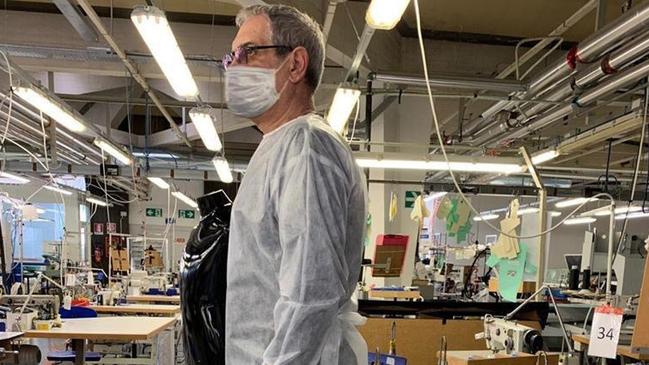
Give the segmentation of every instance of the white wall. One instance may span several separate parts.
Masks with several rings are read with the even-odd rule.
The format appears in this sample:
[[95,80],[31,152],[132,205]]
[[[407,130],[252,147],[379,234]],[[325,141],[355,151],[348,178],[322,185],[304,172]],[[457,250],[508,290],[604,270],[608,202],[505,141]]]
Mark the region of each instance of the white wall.
[[[144,202],[140,201],[130,204],[129,209],[129,217],[130,233],[133,235],[141,235],[149,237],[161,237],[165,236],[166,227],[165,224],[165,217],[170,215],[176,219],[176,223],[169,226],[166,235],[169,244],[172,249],[170,260],[173,264],[175,269],[177,260],[181,257],[186,242],[193,227],[197,225],[199,221],[198,209],[191,208],[183,202],[170,195],[167,190],[158,189],[155,185],[150,184],[151,188],[150,194],[151,200]],[[204,194],[204,181],[175,181],[176,188],[194,199]],[[196,213],[194,219],[178,218],[178,211],[181,209],[193,209]],[[146,217],[146,208],[157,208],[163,210],[163,217]]]

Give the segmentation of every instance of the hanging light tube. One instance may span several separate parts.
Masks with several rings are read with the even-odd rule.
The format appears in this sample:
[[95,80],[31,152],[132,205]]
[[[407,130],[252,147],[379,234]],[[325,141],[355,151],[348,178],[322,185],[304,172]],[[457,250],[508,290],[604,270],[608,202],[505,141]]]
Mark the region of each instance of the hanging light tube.
[[20,184],[24,184],[29,182],[30,180],[24,177],[10,173],[4,171],[0,171],[0,177],[9,179],[13,180],[17,183]]
[[198,205],[194,200],[190,198],[186,195],[179,191],[175,191],[171,193],[171,194],[178,199],[182,201],[186,204],[193,208],[197,208],[199,206]]
[[586,224],[590,224],[596,222],[596,218],[592,217],[575,217],[577,218],[572,218],[565,221],[564,222],[565,225],[573,225]]
[[147,178],[150,182],[154,184],[161,189],[165,190],[169,189],[170,185],[163,179],[159,177],[147,177]]
[[129,155],[120,148],[115,146],[112,144],[104,140],[99,138],[95,138],[93,143],[97,146],[116,159],[125,165],[129,165],[133,162]]
[[164,12],[158,8],[153,6],[136,6],[131,15],[131,19],[174,91],[181,97],[189,99],[195,99],[199,92],[196,84],[183,55],[178,45],[175,37],[170,27]]
[[615,220],[634,219],[643,218],[647,218],[649,217],[649,213],[637,212],[634,213],[617,215],[615,216]]
[[450,161],[448,164],[444,161],[414,160],[397,160],[369,158],[356,158],[357,164],[363,168],[405,169],[414,170],[426,170],[447,171],[449,168],[453,171],[475,172],[488,173],[503,173],[507,174],[521,172],[523,167],[519,164],[511,163],[455,161]]
[[228,162],[223,156],[217,156],[213,158],[212,162],[220,180],[225,183],[233,183],[233,176]]
[[493,220],[499,218],[499,215],[497,214],[482,214],[478,216],[476,216],[472,219],[475,221],[486,221]]
[[533,164],[536,165],[543,164],[541,163],[547,162],[554,159],[559,156],[559,152],[555,149],[551,149],[549,150],[543,151],[532,156],[531,159]]
[[48,190],[66,195],[72,195],[72,192],[68,190],[61,188],[55,185],[47,184],[49,185],[45,185],[42,187]]
[[211,108],[195,107],[190,110],[189,115],[203,143],[208,150],[216,152],[222,150],[222,144],[215,126],[215,117]]
[[[628,206],[626,207],[621,207],[614,209],[614,214],[616,215],[630,213],[634,213],[640,211],[642,211],[642,207],[638,206]],[[611,211],[610,206],[606,206],[598,209],[592,214],[595,216],[606,216],[610,215]]]
[[84,132],[87,128],[84,121],[78,116],[68,107],[63,105],[35,87],[13,87],[12,92],[30,104],[34,107],[53,119],[60,125],[73,132],[79,133]]
[[112,206],[112,204],[107,204],[105,200],[103,200],[93,197],[86,197],[86,202],[100,206],[104,207],[108,206]]
[[353,110],[355,105],[358,103],[361,92],[359,89],[351,87],[345,84],[341,84],[336,91],[332,104],[327,114],[326,120],[331,127],[338,133],[342,134]]
[[599,200],[596,198],[588,198],[580,197],[578,198],[573,198],[561,201],[555,204],[556,209],[557,208],[564,208],[576,206],[586,202],[593,202]]
[[402,17],[410,1],[411,0],[372,0],[366,14],[365,20],[370,27],[381,30],[391,30],[396,26]]
[[537,213],[539,210],[539,208],[533,207],[529,207],[527,208],[523,208],[518,210],[517,215],[519,216],[524,215]]

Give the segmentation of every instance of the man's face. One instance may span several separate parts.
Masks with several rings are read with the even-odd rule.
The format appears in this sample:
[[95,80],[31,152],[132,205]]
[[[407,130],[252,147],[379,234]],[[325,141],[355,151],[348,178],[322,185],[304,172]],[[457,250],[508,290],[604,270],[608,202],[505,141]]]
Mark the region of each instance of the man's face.
[[[271,35],[272,33],[270,21],[266,15],[258,15],[249,18],[242,24],[235,38],[232,43],[232,49],[233,51],[242,46],[255,46],[272,45]],[[277,55],[275,49],[265,49],[263,50],[257,50],[252,54],[247,56],[247,66],[269,68],[277,68],[282,62]],[[235,60],[230,67],[235,67],[239,64]]]

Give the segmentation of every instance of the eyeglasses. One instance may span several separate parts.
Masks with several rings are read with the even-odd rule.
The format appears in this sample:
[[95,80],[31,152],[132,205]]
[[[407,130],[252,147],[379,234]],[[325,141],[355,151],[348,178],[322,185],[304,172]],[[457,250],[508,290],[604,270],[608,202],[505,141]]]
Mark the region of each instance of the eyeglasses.
[[247,64],[248,60],[248,57],[254,55],[256,51],[260,50],[275,49],[282,49],[288,51],[292,50],[292,47],[283,45],[271,45],[253,46],[247,45],[249,46],[241,46],[235,49],[234,51],[227,54],[223,57],[222,62],[223,67],[227,70],[235,61],[239,64]]

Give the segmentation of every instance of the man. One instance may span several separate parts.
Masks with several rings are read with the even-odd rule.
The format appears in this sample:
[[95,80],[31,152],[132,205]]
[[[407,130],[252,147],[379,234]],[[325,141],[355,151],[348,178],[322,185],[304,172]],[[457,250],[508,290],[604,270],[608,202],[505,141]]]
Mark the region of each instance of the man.
[[224,58],[227,104],[232,113],[251,119],[265,135],[250,162],[233,206],[228,256],[226,320],[226,363],[230,365],[249,364],[363,364],[367,364],[367,347],[354,325],[363,323],[350,300],[355,288],[359,274],[366,213],[366,196],[364,178],[355,163],[348,145],[314,112],[313,95],[320,82],[324,66],[324,43],[320,28],[314,20],[292,7],[280,5],[267,5],[245,8],[237,16],[238,33],[232,44],[233,52]]

